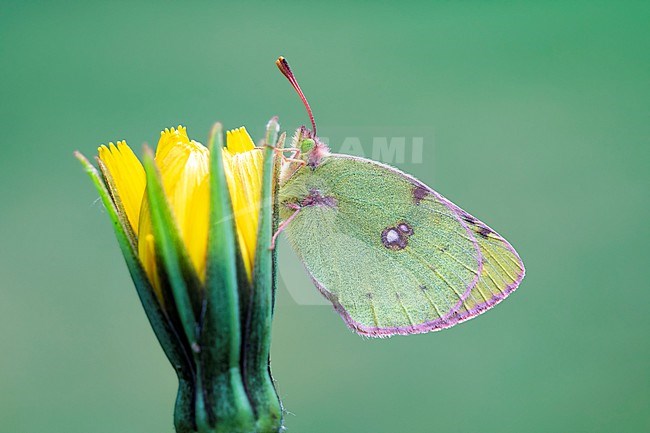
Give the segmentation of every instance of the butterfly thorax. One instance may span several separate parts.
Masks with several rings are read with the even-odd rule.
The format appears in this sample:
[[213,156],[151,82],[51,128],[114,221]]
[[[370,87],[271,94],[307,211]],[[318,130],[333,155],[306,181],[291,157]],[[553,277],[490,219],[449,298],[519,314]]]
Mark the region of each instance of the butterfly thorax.
[[324,143],[310,130],[303,126],[297,130],[292,140],[292,147],[298,149],[299,149],[298,155],[300,159],[304,161],[308,167],[315,168],[322,162],[322,159],[330,154],[329,147]]
[[313,218],[321,221],[335,217],[340,203],[334,188],[335,178],[325,169],[331,156],[328,146],[320,140],[308,128],[300,127],[293,138],[291,147],[298,150],[297,159],[303,162],[289,160],[283,164],[279,196],[280,216],[283,220],[288,218],[297,211],[301,210],[301,218]]

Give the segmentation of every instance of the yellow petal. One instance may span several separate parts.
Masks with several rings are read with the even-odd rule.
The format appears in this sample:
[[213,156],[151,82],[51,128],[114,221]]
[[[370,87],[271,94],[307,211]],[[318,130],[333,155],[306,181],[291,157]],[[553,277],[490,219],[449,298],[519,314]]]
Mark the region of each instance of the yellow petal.
[[180,143],[189,143],[190,141],[185,127],[179,125],[178,128],[165,128],[165,130],[160,132],[160,138],[156,150],[156,160],[160,160],[165,159],[171,149]]
[[[205,280],[205,267],[208,233],[209,205],[209,151],[203,145],[188,138],[185,128],[180,128],[162,131],[156,152],[155,161],[159,170],[164,190],[182,240],[199,277]],[[139,235],[139,254],[145,270],[153,282],[156,277],[154,250],[149,247],[149,239],[153,234],[146,196],[142,206]]]
[[111,142],[108,147],[104,145],[100,146],[98,150],[99,157],[106,167],[113,180],[117,195],[123,207],[134,233],[138,233],[139,216],[142,199],[146,184],[145,173],[142,165],[125,141],[118,141],[117,147]]
[[161,288],[160,280],[157,268],[156,260],[154,236],[151,234],[147,234],[138,244],[138,254],[140,257],[142,265],[160,302],[164,305]]
[[[190,140],[184,127],[180,126],[162,131],[156,151],[155,162],[159,170],[164,190],[182,240],[200,279],[205,281],[206,258],[209,224],[210,199],[209,152],[201,143]],[[244,127],[227,132],[227,147],[223,149],[224,169],[231,198],[237,231],[237,237],[248,278],[252,278],[257,236],[263,165],[263,154],[257,148]],[[121,158],[138,164],[143,176],[140,196],[141,206],[137,206],[137,199],[129,205],[139,211],[139,218],[133,223],[138,235],[138,254],[145,271],[160,297],[160,284],[156,262],[155,241],[150,218],[148,201],[144,193],[144,172],[137,158],[129,159],[109,147],[99,150],[107,159],[107,165],[122,167],[114,162],[114,154],[119,154]],[[121,151],[119,143],[117,149]]]
[[241,127],[227,132],[227,148],[229,152],[233,154],[238,153],[246,152],[251,150],[255,148],[254,143],[247,131],[245,127]]
[[192,218],[188,224],[187,220],[182,230],[182,235],[190,258],[201,280],[205,282],[206,268],[206,259],[208,238],[210,203],[209,199],[210,194],[209,189],[210,180],[209,176],[204,176],[202,181],[195,190],[188,198],[187,205],[186,218]]
[[227,132],[227,148],[223,150],[224,169],[231,198],[236,225],[238,239],[243,260],[249,279],[252,279],[252,272],[254,264],[260,208],[263,162],[263,153],[257,149],[244,127]]

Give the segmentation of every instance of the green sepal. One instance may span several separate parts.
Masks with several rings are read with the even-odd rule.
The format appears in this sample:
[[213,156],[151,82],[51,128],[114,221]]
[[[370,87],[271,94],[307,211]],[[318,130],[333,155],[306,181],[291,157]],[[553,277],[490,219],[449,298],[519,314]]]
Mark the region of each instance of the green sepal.
[[[118,217],[122,223],[125,233],[132,245],[133,250],[137,256],[138,246],[137,238],[128,220],[120,195],[110,172],[100,158],[96,158],[101,173],[104,179],[105,184],[114,202]],[[181,318],[175,304],[174,297],[168,276],[164,269],[164,266],[157,266],[157,274],[160,287],[158,296],[163,300],[160,302],[169,322],[171,327],[179,331],[183,329]],[[187,337],[184,334],[179,336],[187,354],[191,354],[192,350],[191,345]],[[141,213],[145,212],[149,213],[149,202],[145,199],[141,208]],[[155,250],[155,259],[156,263],[163,263],[163,259],[159,251]]]
[[221,124],[215,124],[211,132],[208,145],[210,150],[210,220],[207,254],[205,291],[206,304],[201,328],[199,362],[199,392],[197,392],[197,423],[207,431],[239,432],[243,433],[255,431],[255,424],[252,408],[245,390],[240,368],[241,350],[241,320],[240,315],[237,260],[238,256],[236,230],[231,201],[223,164],[223,133]]
[[75,152],[75,157],[80,161],[93,183],[108,214],[113,226],[119,246],[123,255],[142,305],[152,328],[163,350],[176,372],[180,380],[193,382],[194,372],[193,364],[188,353],[185,349],[181,339],[167,317],[161,306],[138,258],[131,239],[130,240],[124,227],[128,224],[125,215],[120,216],[110,194],[95,167],[79,152]]
[[197,432],[195,399],[196,391],[196,384],[195,380],[188,380],[178,377],[178,388],[174,411],[174,421],[175,433],[193,433]]
[[118,219],[119,219],[123,228],[125,234],[131,245],[133,251],[137,252],[137,238],[129,221],[121,199],[113,178],[103,161],[98,157],[95,158],[104,181],[104,184],[110,195],[116,211]]
[[[281,164],[276,161],[273,168],[274,170],[272,184],[272,228],[271,232],[275,235],[279,227],[279,193],[280,185],[281,165]],[[273,248],[272,253],[272,298],[271,303],[272,309],[271,313],[273,316],[275,305],[277,286],[277,248]],[[276,147],[278,149],[284,149],[286,137],[286,132],[283,132],[278,139]]]
[[274,178],[278,176],[275,167],[275,147],[278,139],[279,127],[277,118],[272,118],[267,125],[264,143],[264,160],[260,211],[253,277],[253,287],[251,292],[244,346],[243,364],[245,385],[256,413],[258,433],[277,433],[282,428],[282,407],[272,380],[269,361],[275,280],[274,269],[274,251],[270,249],[274,224],[273,220],[274,208],[273,196]]
[[194,352],[200,350],[198,343],[198,328],[202,305],[202,285],[187,252],[166,198],[158,170],[155,164],[153,152],[149,148],[145,147],[143,162],[147,186],[145,191],[153,232],[156,252],[159,256],[158,265],[162,267],[159,271],[163,279],[163,284],[168,283],[183,330]]

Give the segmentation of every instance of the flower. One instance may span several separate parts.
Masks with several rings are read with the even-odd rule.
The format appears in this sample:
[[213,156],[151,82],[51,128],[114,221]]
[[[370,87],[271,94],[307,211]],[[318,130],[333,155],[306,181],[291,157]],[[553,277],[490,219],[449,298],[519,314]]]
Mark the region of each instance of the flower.
[[[205,282],[210,208],[210,153],[207,147],[189,138],[185,127],[180,127],[162,130],[155,155],[155,164],[158,169],[165,196],[172,213],[178,233],[196,273],[201,281]],[[100,165],[116,206],[134,236],[140,261],[157,295],[161,298],[161,284],[158,271],[156,243],[146,191],[146,177],[144,167],[124,140],[116,144],[102,145],[98,150]],[[239,248],[249,280],[251,279],[256,247],[263,167],[263,152],[256,148],[245,127],[227,132],[227,145],[222,149],[223,163],[234,215]]]
[[155,154],[145,146],[142,163],[124,141],[99,147],[97,160],[101,174],[80,152],[74,152],[96,188],[109,216],[137,292],[155,334],[178,377],[179,385],[173,421],[177,432],[215,431],[217,421],[222,430],[278,432],[282,423],[282,409],[269,370],[270,330],[276,283],[275,250],[271,249],[275,200],[272,186],[277,185],[276,150],[285,139],[279,135],[279,125],[275,117],[268,122],[263,146],[256,147],[244,127],[228,131],[225,147],[220,124],[214,124],[208,147],[190,139],[182,126],[162,131]]

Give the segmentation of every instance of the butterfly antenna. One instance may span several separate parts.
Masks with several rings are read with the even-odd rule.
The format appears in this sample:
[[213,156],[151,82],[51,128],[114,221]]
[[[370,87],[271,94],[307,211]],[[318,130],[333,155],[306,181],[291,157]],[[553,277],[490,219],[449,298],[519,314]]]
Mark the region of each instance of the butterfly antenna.
[[282,73],[288,80],[301,99],[306,109],[312,125],[313,131],[314,136],[316,136],[316,126],[313,114],[310,106],[293,73],[288,63],[284,57],[280,56],[276,61],[276,65]]

